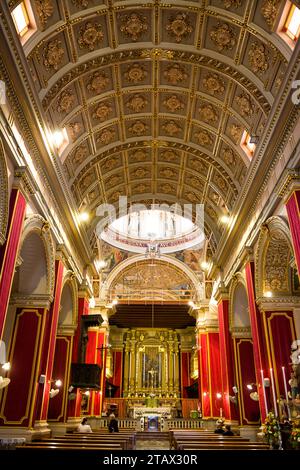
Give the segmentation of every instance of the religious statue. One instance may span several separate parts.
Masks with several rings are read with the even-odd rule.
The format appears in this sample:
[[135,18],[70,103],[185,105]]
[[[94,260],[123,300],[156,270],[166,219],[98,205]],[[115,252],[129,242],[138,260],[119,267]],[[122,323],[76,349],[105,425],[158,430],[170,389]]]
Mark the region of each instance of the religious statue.
[[291,372],[291,377],[289,381],[289,384],[291,388],[291,391],[292,399],[296,399],[299,392],[298,383],[296,375],[294,371]]

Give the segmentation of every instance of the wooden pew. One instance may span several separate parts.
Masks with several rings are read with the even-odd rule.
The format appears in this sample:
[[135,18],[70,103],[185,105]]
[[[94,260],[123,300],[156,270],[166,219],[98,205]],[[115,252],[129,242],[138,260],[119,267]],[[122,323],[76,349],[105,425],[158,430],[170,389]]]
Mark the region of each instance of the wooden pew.
[[120,444],[123,450],[130,450],[131,445],[128,439],[120,438],[111,439],[109,438],[93,438],[95,439],[87,438],[75,438],[55,437],[57,438],[44,439],[40,441],[35,441],[36,444],[47,443],[49,442],[66,444],[68,445],[73,444],[92,445],[96,445],[111,444],[109,443],[116,444]]

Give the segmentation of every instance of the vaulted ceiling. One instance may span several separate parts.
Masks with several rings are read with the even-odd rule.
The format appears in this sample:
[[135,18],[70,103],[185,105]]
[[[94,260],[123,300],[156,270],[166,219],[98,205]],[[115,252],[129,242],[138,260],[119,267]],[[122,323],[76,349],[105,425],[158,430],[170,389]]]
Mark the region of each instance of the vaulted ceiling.
[[[224,228],[220,223],[220,215],[233,212],[237,198],[245,180],[251,162],[239,144],[244,130],[259,138],[263,131],[275,97],[286,71],[290,54],[282,39],[271,31],[280,11],[281,1],[224,0],[170,1],[150,0],[144,3],[107,0],[40,0],[31,2],[38,22],[38,30],[25,45],[24,49],[46,120],[51,130],[66,128],[70,142],[61,156],[63,176],[68,182],[79,210],[86,208],[93,211],[103,202],[117,204],[119,196],[127,195],[130,202],[205,203],[205,227],[210,253],[214,253]],[[87,230],[93,249],[95,244],[92,224]]]

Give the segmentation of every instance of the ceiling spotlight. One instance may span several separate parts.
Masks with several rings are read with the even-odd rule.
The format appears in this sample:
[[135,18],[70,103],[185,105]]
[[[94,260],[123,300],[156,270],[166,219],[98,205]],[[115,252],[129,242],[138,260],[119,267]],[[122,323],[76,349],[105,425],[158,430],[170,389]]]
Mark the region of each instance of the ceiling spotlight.
[[87,222],[89,219],[89,214],[86,212],[81,212],[79,215],[79,217],[80,221],[85,222]]
[[112,302],[112,305],[117,305],[118,304],[118,300],[116,299],[115,298]]
[[266,291],[264,294],[265,297],[270,298],[273,296],[272,292],[270,291]]
[[208,262],[204,261],[202,261],[200,266],[202,266],[200,267],[204,270],[207,270],[209,266]]
[[62,144],[64,140],[64,136],[62,131],[55,131],[53,134],[53,141],[56,147],[59,148]]
[[97,269],[100,270],[104,269],[107,265],[106,261],[102,260],[97,260],[96,265],[97,265]]
[[230,220],[229,216],[225,215],[224,215],[220,218],[220,222],[223,224],[228,224]]
[[6,371],[9,371],[11,367],[11,364],[8,362],[7,362],[2,365],[2,369]]
[[91,308],[95,308],[96,304],[95,298],[93,296],[89,301],[89,307]]

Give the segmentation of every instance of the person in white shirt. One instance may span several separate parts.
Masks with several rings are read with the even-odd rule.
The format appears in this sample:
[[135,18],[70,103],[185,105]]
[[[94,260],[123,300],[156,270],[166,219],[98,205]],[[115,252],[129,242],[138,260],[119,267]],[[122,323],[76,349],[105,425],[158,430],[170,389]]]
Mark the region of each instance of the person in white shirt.
[[87,423],[87,418],[85,417],[79,425],[77,429],[78,432],[85,433],[92,433],[92,430],[89,424],[85,424]]

